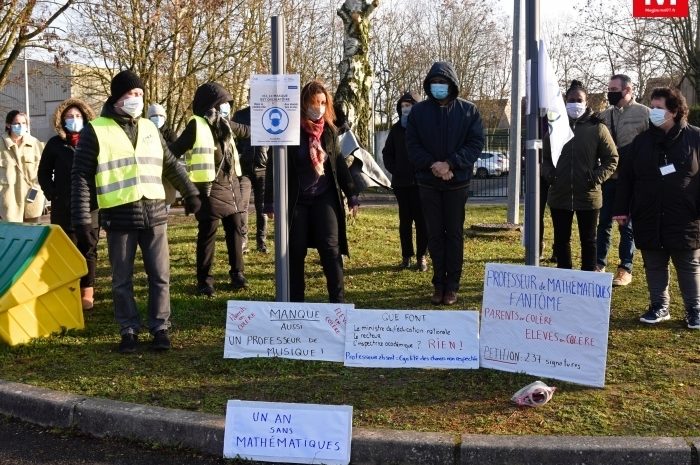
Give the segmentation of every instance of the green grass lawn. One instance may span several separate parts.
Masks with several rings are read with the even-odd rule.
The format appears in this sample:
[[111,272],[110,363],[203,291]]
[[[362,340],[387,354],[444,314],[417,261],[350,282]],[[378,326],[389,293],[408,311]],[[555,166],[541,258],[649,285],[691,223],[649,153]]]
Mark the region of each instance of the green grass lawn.
[[[347,368],[338,363],[268,359],[223,360],[226,300],[274,300],[274,254],[264,255],[252,250],[246,257],[246,274],[251,288],[233,293],[227,286],[228,271],[222,229],[215,267],[218,293],[214,299],[195,297],[195,221],[192,217],[172,216],[170,222],[172,323],[173,350],[159,354],[143,350],[131,357],[117,354],[118,328],[113,319],[106,241],[101,239],[96,308],[85,314],[86,328],[15,347],[0,344],[0,378],[79,394],[224,415],[228,399],[353,405],[354,426],[457,433],[700,436],[700,332],[685,329],[681,299],[676,284],[672,289],[672,320],[654,328],[637,322],[648,301],[640,254],[635,257],[634,283],[613,292],[605,389],[594,389],[545,378],[544,382],[559,387],[552,401],[539,409],[518,408],[509,402],[513,393],[536,377],[490,370],[443,370]],[[358,308],[435,309],[429,302],[431,272],[397,271],[400,256],[396,207],[362,208],[359,217],[348,226],[351,257],[346,260],[346,299]],[[451,309],[480,309],[481,302],[485,262],[522,264],[524,254],[519,235],[468,235],[465,244],[465,260],[459,304]],[[307,300],[315,302],[326,301],[325,281],[315,252],[310,251],[307,261]],[[467,224],[505,222],[505,207],[468,205]],[[146,288],[142,266],[134,278],[140,309],[145,316]],[[551,244],[551,224],[546,229],[547,244]],[[575,263],[579,263],[579,247],[574,244]]]

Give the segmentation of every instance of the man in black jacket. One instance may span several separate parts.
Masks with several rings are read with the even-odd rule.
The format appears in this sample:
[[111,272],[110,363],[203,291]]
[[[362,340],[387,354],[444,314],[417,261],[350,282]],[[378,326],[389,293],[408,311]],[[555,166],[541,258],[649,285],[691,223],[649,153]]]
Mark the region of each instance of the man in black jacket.
[[416,177],[428,231],[428,246],[434,269],[432,281],[435,289],[430,303],[450,305],[456,303],[463,263],[463,228],[465,217],[465,205],[474,162],[478,159],[484,144],[483,126],[479,112],[473,104],[458,97],[459,89],[457,76],[451,64],[444,62],[435,62],[428,73],[423,84],[428,99],[414,105],[409,115],[406,131],[406,142],[409,159],[416,170]]
[[77,234],[89,234],[91,227],[90,203],[91,195],[96,195],[100,209],[101,226],[107,231],[108,250],[112,272],[112,288],[115,317],[120,326],[121,342],[118,349],[120,353],[136,352],[141,324],[133,292],[133,272],[137,244],[141,250],[148,279],[149,294],[148,305],[148,329],[154,337],[150,347],[157,351],[170,349],[168,330],[170,326],[169,254],[166,230],[167,216],[164,198],[163,177],[182,193],[188,214],[198,211],[200,205],[197,188],[188,180],[184,167],[180,166],[153,124],[141,118],[143,110],[143,81],[128,69],[117,74],[111,82],[111,95],[103,106],[101,117],[92,121],[83,130],[75,152],[72,173],[71,210],[73,226]]

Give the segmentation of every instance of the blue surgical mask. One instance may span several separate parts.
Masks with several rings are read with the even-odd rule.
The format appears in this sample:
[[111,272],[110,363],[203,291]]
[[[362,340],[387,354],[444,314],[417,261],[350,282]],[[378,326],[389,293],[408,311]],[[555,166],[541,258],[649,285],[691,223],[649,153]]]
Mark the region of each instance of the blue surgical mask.
[[219,105],[219,112],[221,117],[226,118],[229,116],[230,112],[230,104],[226,102]]
[[156,126],[156,127],[160,129],[164,124],[166,120],[167,119],[163,116],[159,115],[154,115],[149,118]]
[[401,112],[401,119],[400,117],[401,126],[405,128],[407,124],[408,117],[411,111],[412,107],[402,107]]
[[28,132],[26,126],[22,124],[12,124],[11,127],[11,131],[14,135],[18,136],[22,136],[26,134]]
[[449,94],[449,85],[444,83],[430,83],[430,91],[432,95],[435,99],[440,100],[447,98]]
[[66,129],[70,132],[73,133],[78,133],[84,128],[83,121],[81,118],[69,118],[71,119],[66,119],[64,124]]
[[663,125],[667,120],[665,117],[666,113],[666,109],[656,108],[651,109],[649,118],[654,126],[659,127]]

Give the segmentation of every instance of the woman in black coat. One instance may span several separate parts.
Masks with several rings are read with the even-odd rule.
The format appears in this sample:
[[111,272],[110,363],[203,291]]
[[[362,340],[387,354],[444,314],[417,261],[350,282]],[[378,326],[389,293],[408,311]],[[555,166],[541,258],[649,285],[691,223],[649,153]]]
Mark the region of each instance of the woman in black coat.
[[669,304],[669,260],[673,261],[685,308],[687,326],[691,329],[700,329],[700,129],[687,124],[688,105],[678,89],[656,88],[651,93],[650,127],[634,139],[629,150],[623,153],[615,201],[614,218],[620,225],[632,220],[635,245],[641,250],[645,268],[650,302],[648,309],[640,318],[641,323],[654,324],[670,319]]
[[[300,146],[290,146],[287,156],[288,192],[290,302],[303,302],[305,297],[304,263],[308,247],[315,247],[319,254],[331,303],[343,303],[345,298],[342,254],[349,255],[346,231],[344,203],[342,193],[347,197],[351,214],[356,215],[359,205],[356,189],[349,170],[340,152],[331,95],[320,81],[311,81],[301,90],[301,123]],[[271,212],[273,193],[272,173],[274,161],[267,164],[266,211]]]
[[[216,237],[219,222],[223,224],[230,268],[229,273],[232,288],[237,290],[248,286],[244,273],[244,267],[242,246],[244,234],[241,213],[247,209],[250,193],[250,182],[242,183],[242,173],[234,136],[244,138],[250,137],[250,127],[229,121],[230,105],[233,97],[221,85],[215,82],[202,84],[196,91],[193,99],[192,110],[194,115],[205,119],[214,140],[215,146],[214,160],[216,173],[213,182],[196,182],[202,202],[202,207],[196,215],[198,222],[197,251],[196,258],[198,294],[208,296],[214,295],[214,279],[212,274]],[[197,135],[197,124],[193,116],[181,135],[170,147],[175,156],[180,157],[193,148]]]
[[47,200],[51,201],[50,219],[52,224],[60,225],[85,258],[87,263],[88,273],[80,279],[82,305],[84,310],[92,309],[94,304],[94,289],[96,266],[96,254],[99,231],[98,214],[96,199],[92,196],[91,203],[92,221],[93,227],[91,233],[80,239],[75,233],[71,223],[71,172],[75,150],[83,127],[96,116],[93,111],[84,101],[70,97],[57,106],[53,116],[54,128],[57,134],[48,141],[43,151],[38,170],[38,181]]

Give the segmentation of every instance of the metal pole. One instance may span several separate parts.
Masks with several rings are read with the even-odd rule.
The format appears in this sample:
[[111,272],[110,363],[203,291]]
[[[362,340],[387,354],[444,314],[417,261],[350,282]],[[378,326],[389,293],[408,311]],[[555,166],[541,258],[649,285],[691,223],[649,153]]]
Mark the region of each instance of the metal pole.
[[[288,195],[287,150],[286,146],[273,146],[274,203],[276,207],[275,230],[275,256],[276,302],[289,302],[289,284],[288,225]],[[284,74],[286,70],[285,41],[285,33],[284,18],[280,16],[272,16],[271,21],[272,47],[272,74]]]
[[23,48],[24,66],[24,73],[25,95],[25,112],[27,117],[27,121],[29,121],[30,114],[29,107],[29,95],[28,72],[28,68],[26,54],[26,48]]
[[538,68],[539,14],[539,0],[527,0],[526,17],[526,50],[529,67],[529,87],[528,92],[529,112],[527,120],[526,169],[527,176],[526,185],[525,218],[525,237],[526,265],[539,266],[539,207],[540,153],[541,143],[539,131],[540,119],[539,109]]
[[514,0],[513,31],[512,77],[511,104],[510,147],[508,185],[508,203],[507,222],[513,224],[518,224],[520,220],[521,159],[521,107],[523,80],[522,67],[522,46],[524,41],[521,12],[523,0]]

